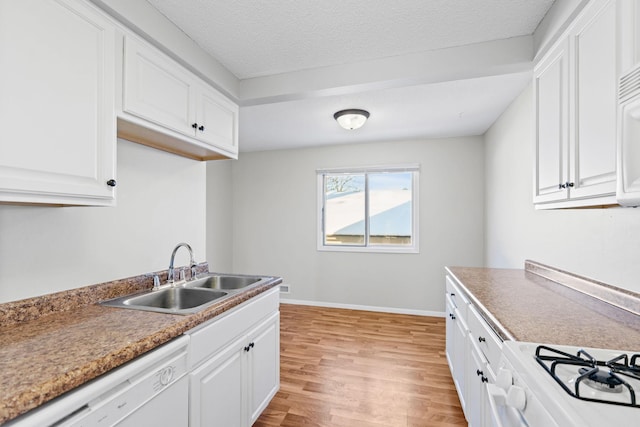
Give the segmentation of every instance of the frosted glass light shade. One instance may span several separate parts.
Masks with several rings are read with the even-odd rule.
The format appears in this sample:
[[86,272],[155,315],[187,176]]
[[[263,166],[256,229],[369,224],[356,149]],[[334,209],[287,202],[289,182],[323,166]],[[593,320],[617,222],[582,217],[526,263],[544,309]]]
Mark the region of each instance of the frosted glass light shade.
[[359,109],[348,109],[339,111],[334,114],[334,118],[342,128],[349,130],[353,130],[362,127],[370,115],[368,111],[363,110]]

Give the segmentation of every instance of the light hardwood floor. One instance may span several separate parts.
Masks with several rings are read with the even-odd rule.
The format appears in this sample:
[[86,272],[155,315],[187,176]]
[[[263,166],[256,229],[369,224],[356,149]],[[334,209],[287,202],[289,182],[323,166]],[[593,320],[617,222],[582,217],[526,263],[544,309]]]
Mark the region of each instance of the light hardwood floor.
[[383,426],[392,427],[409,426],[416,427],[467,426],[445,358],[445,319],[441,318],[393,314],[281,304],[281,389],[253,427],[304,427],[308,426],[345,427]]

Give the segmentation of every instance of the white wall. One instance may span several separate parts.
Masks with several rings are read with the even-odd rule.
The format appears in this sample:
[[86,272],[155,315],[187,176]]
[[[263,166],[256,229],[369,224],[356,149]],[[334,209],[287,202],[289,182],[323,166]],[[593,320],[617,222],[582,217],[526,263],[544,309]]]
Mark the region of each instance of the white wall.
[[[118,168],[117,207],[44,207],[0,205],[0,303],[93,284],[168,268],[172,248],[178,243],[184,240],[192,245],[198,261],[205,261],[205,192],[206,170],[205,163],[187,159],[119,139],[118,146]],[[175,263],[182,266],[188,262],[186,251],[182,249]]]
[[[232,165],[233,179],[233,267],[235,272],[280,275],[291,287],[290,299],[440,312],[444,311],[444,265],[481,265],[483,258],[483,142],[481,136],[438,140],[363,144],[306,149],[245,153]],[[416,162],[421,164],[420,187],[420,254],[389,254],[322,252],[316,250],[316,168]]]
[[233,200],[232,196],[233,192],[231,180],[231,170],[234,160],[218,160],[207,162],[206,185],[206,207],[207,211],[206,220],[206,242],[207,252],[206,257],[211,271],[224,273],[232,271],[232,252],[233,246],[232,229],[233,215],[232,208]]
[[532,90],[530,84],[485,135],[485,202],[486,206],[485,245],[485,262],[488,267],[523,268],[524,259],[531,259],[638,292],[640,288],[640,264],[638,256],[640,252],[640,209],[619,208],[599,209],[573,209],[536,211],[533,206],[533,109]]

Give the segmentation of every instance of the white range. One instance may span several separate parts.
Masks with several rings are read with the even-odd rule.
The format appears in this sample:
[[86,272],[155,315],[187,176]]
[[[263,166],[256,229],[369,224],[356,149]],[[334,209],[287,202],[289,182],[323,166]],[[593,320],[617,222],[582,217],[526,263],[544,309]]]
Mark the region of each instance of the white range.
[[506,341],[503,346],[503,354],[500,362],[496,383],[487,385],[491,413],[490,418],[494,427],[512,427],[516,426],[541,427],[623,427],[640,426],[640,354],[627,351],[587,348]]

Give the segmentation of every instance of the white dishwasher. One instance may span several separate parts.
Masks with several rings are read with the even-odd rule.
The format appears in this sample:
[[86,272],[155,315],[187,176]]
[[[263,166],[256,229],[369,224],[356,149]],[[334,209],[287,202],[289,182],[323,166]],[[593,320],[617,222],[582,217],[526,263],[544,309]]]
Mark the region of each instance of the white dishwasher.
[[187,349],[189,336],[182,336],[138,358],[7,423],[3,427],[128,427],[154,427],[161,426],[188,427],[188,403]]

